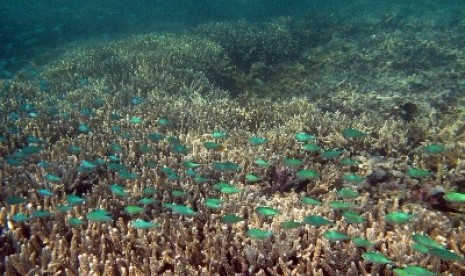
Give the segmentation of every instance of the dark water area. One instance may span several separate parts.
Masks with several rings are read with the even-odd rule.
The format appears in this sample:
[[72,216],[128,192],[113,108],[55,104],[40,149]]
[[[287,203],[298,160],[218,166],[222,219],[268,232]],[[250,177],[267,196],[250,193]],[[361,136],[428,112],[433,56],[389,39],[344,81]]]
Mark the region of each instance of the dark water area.
[[[283,16],[295,19],[306,17],[313,18],[317,27],[320,19],[324,21],[330,18],[337,21],[340,28],[344,28],[344,22],[359,21],[360,35],[364,34],[363,25],[371,21],[384,20],[402,25],[411,19],[422,21],[433,21],[433,27],[447,30],[463,23],[463,12],[464,4],[460,1],[318,1],[298,0],[292,1],[270,0],[239,1],[191,0],[166,1],[162,0],[148,1],[114,1],[104,0],[97,3],[93,1],[19,1],[3,0],[0,4],[0,63],[4,76],[8,76],[18,70],[32,58],[44,53],[67,45],[92,41],[109,41],[130,35],[155,32],[187,32],[200,24],[211,22],[220,22],[244,19],[250,22],[264,22]],[[389,28],[396,28],[396,26],[385,26]],[[425,32],[425,38],[428,30],[419,30]]]

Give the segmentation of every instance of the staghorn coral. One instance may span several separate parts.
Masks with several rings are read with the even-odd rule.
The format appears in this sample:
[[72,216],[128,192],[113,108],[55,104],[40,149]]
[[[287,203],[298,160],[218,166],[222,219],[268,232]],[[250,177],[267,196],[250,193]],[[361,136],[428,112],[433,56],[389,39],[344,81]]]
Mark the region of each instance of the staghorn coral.
[[[458,214],[446,213],[431,207],[424,197],[440,184],[446,192],[463,186],[464,164],[463,122],[459,108],[453,106],[445,113],[436,108],[443,99],[432,97],[427,93],[401,95],[395,83],[391,92],[380,93],[366,90],[363,83],[349,79],[320,85],[321,95],[299,93],[310,88],[313,73],[307,73],[311,61],[301,60],[301,65],[276,67],[280,69],[300,68],[296,82],[291,82],[289,72],[279,74],[283,79],[263,87],[281,87],[280,101],[257,96],[247,88],[232,99],[214,83],[233,70],[226,50],[209,40],[190,37],[149,35],[132,38],[101,47],[77,49],[48,65],[43,73],[46,83],[17,77],[3,87],[2,113],[3,117],[1,151],[2,155],[0,224],[2,228],[0,251],[0,271],[8,275],[35,273],[66,274],[105,274],[223,275],[244,274],[327,275],[392,274],[393,268],[416,264],[440,273],[463,274],[463,263],[441,260],[430,254],[424,254],[411,247],[413,234],[422,233],[448,249],[463,255],[463,222]],[[368,249],[388,257],[394,264],[370,264],[363,260],[363,253],[368,250],[350,241],[329,241],[324,234],[334,230],[351,237],[361,237],[374,243]],[[315,144],[322,150],[306,151],[295,135],[303,132],[315,135]],[[389,223],[384,219],[391,213],[414,214],[405,224]],[[447,150],[441,154],[432,156],[422,151],[425,145],[432,142],[443,145]],[[402,106],[408,103],[418,107],[410,121],[402,117]],[[408,174],[410,167],[431,171],[426,178],[414,179]],[[254,212],[261,205],[281,213],[271,218]],[[246,234],[252,229],[262,229],[272,236],[262,240]],[[317,227],[308,220],[309,215],[322,217],[331,222]],[[134,221],[156,222],[156,228],[136,229]],[[346,129],[357,129],[367,134],[362,137],[346,137]],[[207,198],[221,198],[221,208],[209,208]],[[355,222],[347,222],[346,208],[362,217]],[[286,228],[282,224],[290,220],[301,223],[298,228]],[[343,188],[355,191],[360,196],[340,196]],[[295,94],[287,95],[287,85],[302,88]],[[339,66],[337,60],[321,70],[326,73]],[[215,184],[226,181],[230,189],[215,189]],[[309,205],[303,197],[314,198],[322,204]],[[323,155],[325,149],[342,155],[333,157]],[[38,211],[51,212],[50,217],[36,217]],[[222,139],[212,135],[213,131],[227,133]],[[138,204],[142,198],[152,199],[149,204]],[[257,166],[258,157],[270,166]],[[72,218],[81,220],[86,224],[69,223]],[[347,175],[360,176],[360,181],[352,181]],[[359,163],[343,163],[346,157]],[[331,42],[339,47],[337,37]],[[251,182],[251,174],[258,176]]]

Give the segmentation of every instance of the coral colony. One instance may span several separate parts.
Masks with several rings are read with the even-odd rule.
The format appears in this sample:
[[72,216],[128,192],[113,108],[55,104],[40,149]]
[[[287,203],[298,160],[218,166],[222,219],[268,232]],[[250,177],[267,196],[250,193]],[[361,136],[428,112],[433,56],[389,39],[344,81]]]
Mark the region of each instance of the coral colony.
[[[451,99],[464,96],[452,93],[451,77],[464,75],[464,51],[454,51],[454,41],[439,42],[414,36],[416,25],[405,25],[406,31],[382,32],[365,36],[363,44],[377,44],[371,48],[339,38],[352,36],[357,21],[338,29],[330,17],[316,29],[311,21],[284,19],[254,25],[243,21],[202,25],[188,33],[178,35],[160,34],[139,35],[112,42],[72,48],[38,68],[32,79],[21,70],[9,79],[1,79],[1,151],[0,271],[6,275],[328,275],[463,275],[465,271],[465,206],[465,124],[462,110]],[[394,24],[390,20],[371,24]]]

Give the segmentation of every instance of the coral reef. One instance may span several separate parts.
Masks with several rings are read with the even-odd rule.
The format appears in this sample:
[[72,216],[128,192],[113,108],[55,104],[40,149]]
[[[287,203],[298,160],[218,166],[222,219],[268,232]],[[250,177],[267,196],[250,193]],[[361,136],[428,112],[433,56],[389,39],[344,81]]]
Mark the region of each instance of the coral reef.
[[[2,159],[0,205],[0,272],[10,275],[44,274],[91,275],[371,275],[388,275],[420,266],[433,272],[457,275],[463,274],[465,245],[462,196],[465,180],[465,129],[461,102],[457,95],[463,84],[452,80],[454,75],[462,77],[461,53],[412,37],[410,47],[397,36],[377,34],[355,43],[341,42],[341,37],[355,31],[348,26],[306,49],[301,43],[312,36],[294,40],[311,23],[283,21],[249,26],[243,22],[204,25],[191,34],[136,36],[107,44],[75,48],[52,61],[32,79],[21,71],[9,80],[2,80],[0,153]],[[364,43],[384,45],[391,63],[383,63],[381,53],[359,52]],[[435,75],[432,86],[423,85],[423,79]],[[395,24],[395,18],[372,24]],[[335,24],[321,24],[329,29]],[[239,89],[230,94],[229,87]]]

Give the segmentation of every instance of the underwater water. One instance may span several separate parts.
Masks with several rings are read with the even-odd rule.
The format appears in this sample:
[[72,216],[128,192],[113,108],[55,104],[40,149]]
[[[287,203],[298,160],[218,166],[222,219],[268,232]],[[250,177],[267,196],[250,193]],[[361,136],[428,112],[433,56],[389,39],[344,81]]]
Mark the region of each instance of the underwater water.
[[6,275],[461,275],[465,273],[465,51],[465,4],[460,1],[280,1],[276,0],[132,1],[15,1],[0,1],[0,273]]

